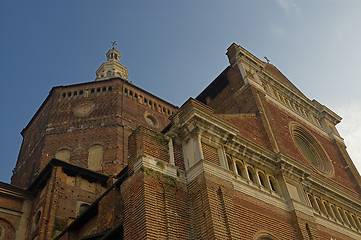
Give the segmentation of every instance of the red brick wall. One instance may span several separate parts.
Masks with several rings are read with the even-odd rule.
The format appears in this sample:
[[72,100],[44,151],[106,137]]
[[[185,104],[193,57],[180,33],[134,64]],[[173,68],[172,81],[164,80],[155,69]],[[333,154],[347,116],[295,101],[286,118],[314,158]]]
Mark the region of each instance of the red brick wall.
[[[177,110],[174,106],[126,82],[123,87],[127,89],[127,93],[122,96],[123,81],[117,80],[112,80],[93,82],[65,87],[58,87],[53,89],[43,106],[24,132],[24,139],[15,171],[11,182],[17,186],[26,187],[33,179],[33,175],[41,170],[55,154],[58,149],[65,148],[70,150],[70,163],[83,167],[87,167],[88,149],[94,144],[101,144],[104,148],[103,174],[117,174],[127,163],[123,156],[127,156],[128,137],[140,124],[158,131],[162,130],[169,122],[169,116]],[[83,102],[89,102],[94,104],[94,110],[87,116],[79,116],[74,113],[74,107]],[[151,115],[156,120],[156,125],[151,125],[146,119],[147,115]],[[29,165],[34,168],[29,170]],[[129,94],[131,90],[133,97]],[[79,95],[82,90],[83,94]]]
[[38,160],[41,155],[42,141],[45,131],[45,126],[49,110],[50,110],[51,97],[43,106],[42,108],[23,132],[23,140],[19,154],[18,159],[13,175],[11,179],[11,183],[22,188],[26,188],[30,183],[33,179],[34,175],[37,171],[38,164]]
[[183,156],[182,147],[181,143],[173,142],[173,148],[175,161],[175,165],[180,169],[184,171],[185,169]]
[[270,150],[271,150],[271,148],[266,134],[261,125],[259,118],[255,115],[251,114],[250,115],[246,114],[248,115],[219,115],[220,118],[231,124],[239,129],[239,135],[246,138],[246,139],[259,145]]
[[250,197],[238,192],[235,192],[234,201],[235,208],[237,212],[239,227],[241,231],[241,237],[244,239],[253,239],[256,233],[260,231],[266,231],[270,233],[280,240],[284,240],[297,239],[295,231],[292,224],[292,220],[289,213],[283,210],[277,208],[264,202]]
[[[349,173],[344,169],[345,163],[335,146],[329,139],[321,135],[315,131],[305,125],[298,119],[288,114],[278,107],[271,103],[268,104],[269,108],[272,115],[273,123],[275,129],[275,133],[278,139],[279,146],[281,147],[281,151],[294,158],[306,165],[311,166],[307,160],[303,156],[295,145],[290,132],[289,123],[293,121],[298,123],[302,125],[307,131],[313,135],[322,146],[332,161],[334,167],[335,173],[332,179],[344,186],[357,193],[357,188],[354,181],[350,177]],[[316,170],[313,172],[328,181],[328,178],[320,174]]]
[[202,143],[202,149],[204,160],[208,161],[214,163],[212,164],[220,165],[218,157],[218,153],[216,148],[204,143]]
[[12,224],[6,220],[2,218],[1,219],[1,214],[0,217],[0,226],[2,230],[2,234],[1,239],[7,240],[11,240],[15,239],[16,234],[16,230]]

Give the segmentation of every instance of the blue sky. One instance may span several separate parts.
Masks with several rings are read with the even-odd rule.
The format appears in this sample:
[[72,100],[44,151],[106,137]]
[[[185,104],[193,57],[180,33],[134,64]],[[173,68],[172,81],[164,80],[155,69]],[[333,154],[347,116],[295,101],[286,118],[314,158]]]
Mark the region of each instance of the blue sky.
[[234,42],[239,44],[261,59],[266,56],[307,96],[324,104],[344,118],[338,126],[353,159],[361,170],[361,155],[357,148],[361,138],[361,127],[356,123],[361,122],[361,98],[359,93],[361,84],[361,29],[361,1],[343,0],[197,0],[152,0],[136,1],[94,0],[30,1],[0,0],[0,78],[2,89],[0,96],[1,125],[0,145],[1,155],[0,181],[9,182],[11,171],[15,165],[22,138],[20,132],[26,125],[46,97],[52,87],[91,81],[95,79],[95,71],[105,59],[105,53],[111,46],[110,42],[116,40],[118,50],[122,53],[121,63],[128,68],[131,81],[138,86],[178,106],[190,97],[196,97],[228,64],[226,49]]

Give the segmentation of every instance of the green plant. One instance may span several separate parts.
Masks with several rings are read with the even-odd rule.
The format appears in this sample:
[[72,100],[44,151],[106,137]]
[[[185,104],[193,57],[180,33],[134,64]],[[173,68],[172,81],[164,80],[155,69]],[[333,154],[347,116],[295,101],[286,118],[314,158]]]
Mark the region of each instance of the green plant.
[[164,144],[168,144],[169,141],[164,134],[160,133],[156,133],[156,140],[161,143]]
[[161,168],[164,169],[165,167],[165,166],[164,162],[160,161],[157,161],[156,165]]
[[145,168],[145,172],[147,175],[151,175],[151,174],[153,171],[153,169],[147,168]]

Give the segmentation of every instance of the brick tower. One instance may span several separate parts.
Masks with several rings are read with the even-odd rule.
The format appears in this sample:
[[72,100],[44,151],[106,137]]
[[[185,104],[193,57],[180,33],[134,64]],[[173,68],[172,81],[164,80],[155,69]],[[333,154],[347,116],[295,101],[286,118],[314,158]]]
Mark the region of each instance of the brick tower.
[[30,221],[27,231],[30,236],[38,236],[38,239],[49,239],[58,230],[62,228],[79,215],[80,206],[90,205],[107,187],[108,178],[116,175],[127,165],[128,147],[128,136],[140,125],[147,126],[151,129],[159,131],[169,124],[169,116],[176,111],[176,107],[130,83],[128,79],[128,69],[119,63],[120,54],[114,47],[106,53],[107,61],[102,64],[96,72],[96,81],[67,86],[59,86],[52,89],[44,102],[29,123],[22,132],[23,140],[18,159],[11,181],[12,185],[27,189],[37,195],[32,204]]

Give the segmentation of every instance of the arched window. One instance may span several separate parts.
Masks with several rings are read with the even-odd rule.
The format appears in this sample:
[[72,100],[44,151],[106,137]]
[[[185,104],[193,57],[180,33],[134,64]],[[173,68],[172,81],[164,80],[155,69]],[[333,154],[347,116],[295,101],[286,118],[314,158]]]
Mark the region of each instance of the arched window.
[[41,217],[41,210],[38,210],[38,211],[35,216],[34,218],[34,222],[33,223],[34,227],[37,227],[40,221]]
[[246,178],[245,170],[243,165],[240,161],[236,161],[236,164],[237,174],[243,178]]
[[342,217],[335,206],[336,205],[331,204],[331,207],[334,213],[334,214],[339,222],[342,223],[343,223]]
[[359,222],[358,221],[356,216],[352,214],[351,216],[354,222],[355,223],[358,230],[361,230],[361,226]]
[[231,157],[231,156],[227,155],[226,157],[228,166],[228,169],[232,171],[233,173],[234,171],[233,165],[233,161]]
[[350,212],[345,212],[345,214],[348,220],[351,225],[351,227],[355,228],[356,229],[357,229],[356,225],[353,219],[349,213]]
[[271,190],[277,193],[281,193],[280,192],[279,186],[277,181],[274,177],[270,176],[268,177]]
[[98,171],[102,169],[103,155],[103,147],[100,145],[95,145],[89,148],[88,157],[88,167],[89,169],[94,171]]
[[69,162],[70,158],[70,151],[67,149],[60,149],[62,150],[58,150],[55,154],[55,158],[59,160],[66,161],[64,162]]
[[89,204],[85,203],[84,203],[80,205],[79,208],[79,215],[83,214],[90,206]]
[[329,202],[323,201],[323,203],[326,209],[328,216],[332,218],[333,219],[335,219],[335,217],[331,208],[329,204],[327,203]]
[[338,211],[340,215],[342,218],[344,224],[349,225],[349,223],[346,216],[344,212],[341,208],[338,208]]
[[308,197],[312,207],[317,211],[319,211],[319,209],[316,202],[315,201],[314,197],[310,194],[308,194]]
[[260,185],[268,189],[269,188],[267,179],[264,173],[260,171],[256,172],[258,173],[258,177]]
[[248,166],[247,168],[248,178],[251,182],[256,183],[255,176],[255,172],[252,167]]
[[276,238],[267,233],[260,233],[255,236],[258,236],[254,239],[259,240],[277,240]]
[[325,208],[322,202],[319,198],[316,198],[316,201],[318,205],[320,212],[327,216],[327,213]]

